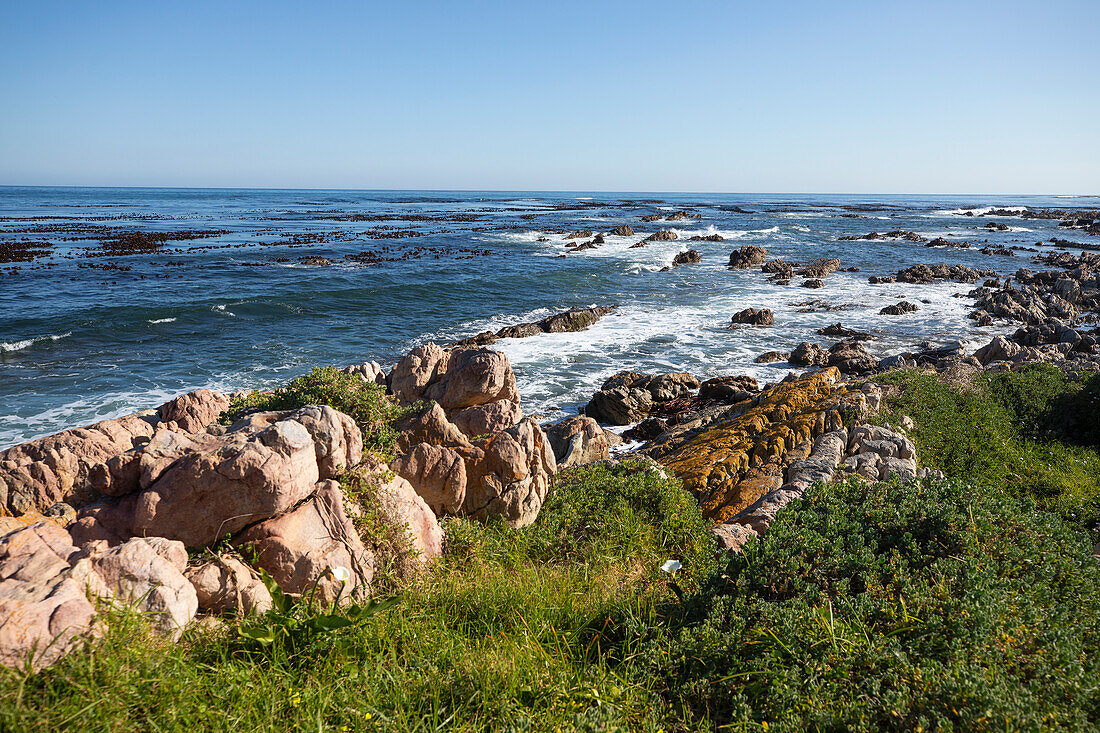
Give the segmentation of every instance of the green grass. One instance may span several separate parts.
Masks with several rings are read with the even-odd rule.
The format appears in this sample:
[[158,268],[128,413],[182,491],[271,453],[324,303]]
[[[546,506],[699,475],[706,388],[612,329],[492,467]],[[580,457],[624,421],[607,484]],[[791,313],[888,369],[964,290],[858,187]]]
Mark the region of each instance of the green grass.
[[898,422],[903,414],[912,417],[917,425],[912,436],[924,464],[943,470],[947,476],[1007,489],[1010,493],[1032,496],[1045,508],[1059,512],[1066,518],[1100,536],[1100,452],[1096,443],[1100,430],[1100,377],[1076,379],[1048,365],[1038,365],[1018,372],[978,375],[971,390],[962,391],[940,382],[935,375],[918,371],[898,371],[879,377],[882,382],[896,386],[901,393],[889,401],[888,418]]
[[[361,625],[306,639],[293,647],[261,648],[235,635],[233,625],[192,628],[177,646],[157,638],[133,615],[114,613],[106,635],[39,675],[0,669],[0,730],[112,731],[251,730],[505,731],[948,730],[1090,730],[1100,718],[1100,574],[1086,532],[1011,490],[960,481],[861,483],[814,487],[740,556],[718,558],[697,504],[677,483],[634,468],[573,470],[560,476],[536,523],[525,529],[447,519],[448,553],[429,573],[404,585],[397,605],[367,618]],[[658,566],[665,559],[683,560],[677,595]]]
[[309,405],[328,405],[348,415],[356,422],[363,434],[364,449],[386,458],[392,450],[397,436],[392,424],[409,411],[397,405],[386,394],[385,386],[363,381],[358,375],[344,373],[333,367],[316,367],[308,374],[293,380],[286,385],[267,392],[252,392],[242,397],[235,398],[220,419],[223,424],[231,424],[245,412],[290,410]]

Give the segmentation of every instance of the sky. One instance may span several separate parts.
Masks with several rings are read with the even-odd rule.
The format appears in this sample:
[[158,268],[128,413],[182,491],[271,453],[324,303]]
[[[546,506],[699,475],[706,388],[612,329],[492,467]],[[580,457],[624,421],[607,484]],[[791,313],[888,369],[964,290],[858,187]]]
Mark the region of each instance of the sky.
[[0,185],[45,185],[701,192],[1100,194],[1100,2],[1091,0],[1031,2],[823,1],[625,2],[434,2],[422,0],[339,2],[201,2],[0,0]]

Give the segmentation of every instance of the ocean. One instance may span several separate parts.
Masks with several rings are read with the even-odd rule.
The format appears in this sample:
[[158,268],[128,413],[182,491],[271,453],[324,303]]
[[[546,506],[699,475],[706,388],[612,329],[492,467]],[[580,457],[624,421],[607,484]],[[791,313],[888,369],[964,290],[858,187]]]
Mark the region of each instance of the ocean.
[[[345,365],[376,360],[389,367],[407,350],[424,341],[445,342],[579,306],[616,305],[620,308],[586,331],[501,340],[494,347],[511,357],[526,412],[550,420],[576,411],[608,376],[626,368],[642,372],[688,371],[700,377],[750,373],[763,383],[783,379],[791,365],[753,362],[764,351],[788,351],[800,342],[832,343],[815,330],[837,322],[876,335],[866,348],[879,357],[912,350],[921,342],[967,341],[972,348],[1017,326],[1003,323],[980,329],[968,316],[972,285],[954,283],[869,285],[867,279],[919,263],[963,264],[1007,274],[1031,265],[1028,249],[1012,257],[979,253],[986,243],[1046,251],[1075,249],[1050,238],[1086,243],[1090,235],[1057,227],[1058,221],[981,215],[996,207],[1096,207],[1097,197],[1036,197],[385,191],[0,187],[0,449],[48,433],[151,407],[201,386],[225,391],[271,387],[320,365]],[[768,257],[799,261],[832,256],[859,272],[834,272],[820,289],[770,283],[759,270],[727,270],[730,252],[748,243],[768,248]],[[972,243],[970,250],[895,240],[841,241],[839,237],[894,230]],[[776,325],[728,330],[731,314],[750,306],[772,308]],[[605,244],[562,257],[570,231],[605,232]],[[879,316],[879,309],[903,299],[919,304],[921,311],[901,317]],[[697,249],[703,261],[661,272],[678,252]],[[678,240],[630,247],[659,228],[675,231]],[[644,223],[642,217],[684,210],[699,217]],[[634,236],[607,236],[619,223],[633,226]],[[717,233],[725,241],[686,241]],[[990,221],[1008,228],[991,232]]]

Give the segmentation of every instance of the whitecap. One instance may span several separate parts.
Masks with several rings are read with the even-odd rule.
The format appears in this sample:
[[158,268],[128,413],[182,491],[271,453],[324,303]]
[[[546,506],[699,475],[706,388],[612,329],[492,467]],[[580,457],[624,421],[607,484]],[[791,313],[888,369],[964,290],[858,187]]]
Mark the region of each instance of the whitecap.
[[153,324],[157,324],[174,322],[178,319],[174,317],[168,317],[170,318],[152,319],[147,321],[148,323]]
[[25,349],[36,343],[44,341],[57,341],[63,339],[72,335],[72,332],[67,332],[63,334],[42,336],[11,342],[0,342],[0,352],[13,352]]

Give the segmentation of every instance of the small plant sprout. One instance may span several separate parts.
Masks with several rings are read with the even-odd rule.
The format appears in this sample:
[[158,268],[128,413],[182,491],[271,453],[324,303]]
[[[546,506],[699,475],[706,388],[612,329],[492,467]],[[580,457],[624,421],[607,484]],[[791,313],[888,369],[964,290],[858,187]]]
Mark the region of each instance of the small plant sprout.
[[682,562],[675,560],[667,560],[659,567],[662,571],[673,575],[682,568]]

